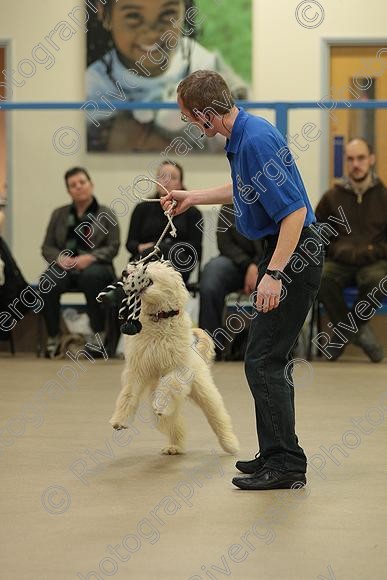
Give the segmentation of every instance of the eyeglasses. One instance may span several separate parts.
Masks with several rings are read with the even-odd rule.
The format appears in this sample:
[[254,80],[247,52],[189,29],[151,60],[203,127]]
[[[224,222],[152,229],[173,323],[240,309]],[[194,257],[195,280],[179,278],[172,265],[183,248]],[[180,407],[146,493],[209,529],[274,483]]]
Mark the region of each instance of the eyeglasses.
[[186,115],[182,113],[181,114],[181,121],[185,123],[188,123],[189,121],[189,117]]

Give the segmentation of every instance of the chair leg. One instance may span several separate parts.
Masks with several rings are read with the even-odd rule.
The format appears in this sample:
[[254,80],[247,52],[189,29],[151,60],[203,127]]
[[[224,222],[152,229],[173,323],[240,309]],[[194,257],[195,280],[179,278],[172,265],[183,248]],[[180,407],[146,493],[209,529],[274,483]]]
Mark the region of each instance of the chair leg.
[[40,312],[36,315],[38,316],[37,325],[37,338],[36,355],[39,359],[43,354],[44,352],[43,341],[43,318]]
[[118,318],[118,308],[114,306],[107,306],[106,311],[106,321],[105,325],[106,331],[106,348],[107,354],[109,358],[113,358],[115,354],[117,346],[119,340],[120,332],[119,328],[120,324]]
[[15,347],[14,340],[12,332],[12,330],[9,335],[9,342],[11,354],[14,356],[15,354]]

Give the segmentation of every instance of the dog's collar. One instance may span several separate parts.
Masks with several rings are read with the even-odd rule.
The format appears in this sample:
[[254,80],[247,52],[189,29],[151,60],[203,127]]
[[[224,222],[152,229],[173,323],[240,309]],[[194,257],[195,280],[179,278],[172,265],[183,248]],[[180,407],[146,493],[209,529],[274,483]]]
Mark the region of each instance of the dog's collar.
[[154,314],[151,314],[150,317],[154,322],[158,322],[161,319],[166,319],[178,315],[180,311],[178,310],[171,310],[169,311],[164,311],[158,312]]

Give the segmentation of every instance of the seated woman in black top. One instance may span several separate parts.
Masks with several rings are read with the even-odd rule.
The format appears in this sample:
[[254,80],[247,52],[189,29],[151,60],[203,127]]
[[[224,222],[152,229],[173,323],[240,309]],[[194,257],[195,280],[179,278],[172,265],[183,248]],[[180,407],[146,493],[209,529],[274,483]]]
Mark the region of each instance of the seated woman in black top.
[[[177,232],[177,237],[173,238],[169,233],[159,245],[164,259],[170,260],[173,265],[182,275],[184,282],[187,283],[190,273],[201,260],[202,246],[202,230],[198,226],[202,218],[201,212],[195,207],[191,207],[188,211],[173,218]],[[131,255],[133,261],[150,253],[167,223],[167,219],[159,203],[140,202],[134,209],[131,218],[126,246]],[[156,178],[168,191],[185,189],[183,183],[183,168],[177,163],[170,161],[163,161],[160,166]],[[165,195],[165,191],[157,187],[155,198]]]

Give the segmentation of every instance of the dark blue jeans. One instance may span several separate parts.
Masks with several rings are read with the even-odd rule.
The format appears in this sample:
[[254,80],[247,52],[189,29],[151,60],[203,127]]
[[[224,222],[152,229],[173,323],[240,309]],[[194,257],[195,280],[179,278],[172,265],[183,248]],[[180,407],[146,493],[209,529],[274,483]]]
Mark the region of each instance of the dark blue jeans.
[[[381,290],[375,291],[378,287],[381,280],[387,273],[387,260],[379,260],[371,264],[361,266],[357,266],[341,264],[327,258],[324,266],[321,286],[319,292],[319,298],[323,304],[329,315],[330,320],[336,325],[340,322],[344,322],[348,323],[348,315],[350,311],[358,327],[365,325],[365,321],[356,314],[356,305],[362,301],[367,300],[368,294],[374,292],[374,297],[381,302],[383,297]],[[359,291],[357,298],[351,309],[348,308],[344,297],[344,288],[348,286],[357,286]],[[341,328],[341,332],[351,341],[358,336]]]
[[222,328],[225,297],[228,293],[237,291],[242,289],[244,285],[244,271],[242,267],[238,267],[230,258],[221,255],[210,260],[203,269],[200,280],[200,298],[199,327],[205,330],[212,336],[217,329]]
[[60,273],[60,278],[51,273],[49,268],[42,276],[46,274],[51,279],[55,281],[54,286],[50,291],[43,295],[45,306],[43,310],[43,314],[49,336],[54,337],[59,333],[60,305],[60,298],[61,294],[74,289],[84,293],[87,301],[87,312],[89,316],[92,330],[96,333],[105,330],[106,315],[105,312],[105,306],[96,302],[96,297],[100,291],[115,280],[115,276],[113,268],[111,264],[97,262],[92,264],[82,271],[76,271],[72,270],[66,271],[62,270],[59,266],[55,266],[55,271]]
[[[320,283],[324,258],[324,247],[316,232],[310,228],[304,228],[293,256],[284,270],[287,279],[283,281],[283,287],[286,294],[276,309],[266,313],[258,312],[251,324],[245,362],[245,372],[255,403],[257,432],[260,452],[267,466],[283,471],[306,472],[307,459],[299,444],[295,429],[294,387],[292,381],[292,350],[306,318],[308,312],[317,294]],[[259,269],[258,285],[265,272],[277,243],[277,237],[269,236],[265,241],[265,254]]]

